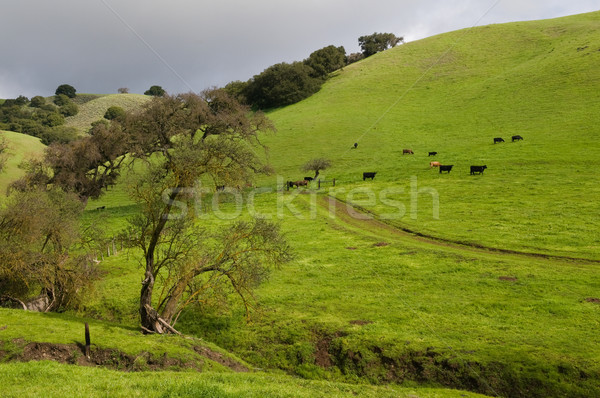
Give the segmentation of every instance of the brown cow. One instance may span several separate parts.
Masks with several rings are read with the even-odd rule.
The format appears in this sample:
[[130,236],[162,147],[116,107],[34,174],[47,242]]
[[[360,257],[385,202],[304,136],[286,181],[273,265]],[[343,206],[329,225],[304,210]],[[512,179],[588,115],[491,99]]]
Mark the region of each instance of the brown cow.
[[403,155],[406,154],[414,154],[414,152],[410,149],[403,149]]
[[430,162],[430,168],[434,167],[438,167],[440,166],[440,162],[438,161],[432,161],[434,162]]

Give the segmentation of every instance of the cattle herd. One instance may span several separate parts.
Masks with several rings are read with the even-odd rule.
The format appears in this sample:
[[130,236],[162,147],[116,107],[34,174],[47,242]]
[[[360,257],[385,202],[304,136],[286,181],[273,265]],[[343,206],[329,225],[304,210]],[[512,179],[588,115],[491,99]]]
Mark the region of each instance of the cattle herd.
[[[437,167],[439,168],[439,173],[445,172],[450,173],[454,165],[444,165],[437,161],[430,161],[430,168]],[[487,165],[470,165],[470,175],[483,174],[484,170],[487,169]],[[376,172],[363,172],[363,181],[367,179],[373,180],[375,176]],[[499,143],[506,142],[502,137],[496,137],[492,139],[494,144]],[[512,142],[519,141],[523,140],[523,137],[519,135],[512,135]],[[402,155],[409,154],[414,154],[414,151],[411,149],[402,149]],[[439,153],[435,151],[428,151],[428,157],[435,156]]]
[[[304,177],[304,180],[298,181],[286,181],[287,190],[294,187],[308,186],[309,182],[314,179],[310,177]],[[430,161],[430,168],[436,167],[439,168],[439,173],[444,173],[442,172],[450,173],[454,165],[444,165],[437,161]],[[483,174],[484,170],[487,169],[487,165],[470,165],[470,175]],[[368,179],[373,180],[378,172],[363,172],[363,181]],[[414,155],[414,151],[411,149],[402,149],[402,155]],[[502,137],[496,137],[492,139],[494,144],[506,142]],[[512,142],[523,140],[523,137],[519,135],[513,135],[511,138]],[[435,151],[428,151],[428,157],[435,156],[439,153]],[[355,143],[351,149],[357,149],[359,143]]]

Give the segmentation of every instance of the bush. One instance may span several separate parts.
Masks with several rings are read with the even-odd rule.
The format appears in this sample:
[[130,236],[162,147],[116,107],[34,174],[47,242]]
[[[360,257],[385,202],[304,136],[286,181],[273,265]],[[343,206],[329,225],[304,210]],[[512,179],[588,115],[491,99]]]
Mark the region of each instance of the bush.
[[107,110],[104,115],[104,118],[108,120],[122,120],[125,116],[126,113],[124,109],[120,107],[116,106],[112,106],[107,109]]
[[148,90],[144,92],[144,95],[149,95],[153,96],[160,97],[164,96],[166,93],[164,89],[160,86],[156,85],[152,85]]
[[69,98],[75,98],[76,96],[76,90],[73,86],[66,84],[62,84],[56,89],[55,94],[57,96],[61,94],[65,95]]
[[73,116],[75,116],[78,112],[79,111],[78,107],[74,102],[70,101],[69,102],[59,107],[59,113],[66,117]]
[[45,98],[41,96],[35,96],[33,97],[32,98],[30,104],[31,107],[38,108],[42,107],[45,103]]
[[292,104],[306,98],[315,93],[319,90],[322,83],[322,79],[318,79],[311,76],[315,72],[312,68],[300,62],[295,62],[291,64],[285,63],[276,64],[268,68],[260,74],[255,76],[248,82],[247,93],[247,97],[250,104],[259,108],[272,108]]
[[58,106],[62,106],[71,102],[69,98],[69,97],[64,94],[59,94],[54,97],[53,102]]
[[61,126],[57,126],[46,130],[40,135],[41,142],[46,145],[49,145],[55,142],[65,144],[75,140],[79,137],[76,129],[72,127]]
[[304,61],[305,64],[309,66],[314,70],[313,77],[325,77],[330,73],[341,68],[346,65],[346,53],[343,46],[337,47],[330,45],[314,52],[310,54],[309,58]]

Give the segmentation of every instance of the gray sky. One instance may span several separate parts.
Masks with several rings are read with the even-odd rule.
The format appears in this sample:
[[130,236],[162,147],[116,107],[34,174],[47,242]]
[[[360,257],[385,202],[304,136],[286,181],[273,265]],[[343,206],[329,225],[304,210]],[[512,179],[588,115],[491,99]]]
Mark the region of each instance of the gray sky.
[[304,60],[313,51],[329,45],[344,46],[347,53],[359,52],[358,37],[376,32],[390,32],[411,41],[443,32],[485,24],[551,18],[600,10],[599,0],[320,0],[168,0],[0,0],[0,98],[14,98],[19,95],[53,95],[56,87],[64,83],[73,85],[79,93],[116,93],[119,87],[128,87],[132,93],[142,93],[152,85],[160,85],[170,93],[197,91],[213,86],[221,86],[233,80],[246,81],[272,64]]

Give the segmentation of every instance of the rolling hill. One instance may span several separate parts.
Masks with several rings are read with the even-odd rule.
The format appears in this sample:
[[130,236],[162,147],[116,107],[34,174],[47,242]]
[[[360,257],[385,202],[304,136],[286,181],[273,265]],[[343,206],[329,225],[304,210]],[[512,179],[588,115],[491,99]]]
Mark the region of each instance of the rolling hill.
[[24,174],[24,170],[20,169],[19,166],[24,160],[41,156],[45,147],[38,138],[18,133],[7,131],[0,131],[0,137],[4,137],[8,144],[8,156],[6,162],[5,168],[0,175],[0,191],[3,197],[9,184],[13,181],[19,178]]
[[[599,107],[600,12],[549,20],[493,25],[451,32],[400,46],[343,68],[317,94],[297,104],[268,112],[279,132],[263,138],[278,176],[268,176],[256,181],[261,190],[244,197],[244,218],[252,213],[279,220],[295,252],[295,260],[275,271],[256,292],[261,305],[251,323],[240,306],[224,310],[205,308],[183,312],[178,323],[179,330],[218,345],[264,373],[240,375],[213,369],[199,376],[188,371],[175,374],[180,383],[158,383],[150,371],[116,376],[113,370],[75,368],[54,364],[1,364],[0,379],[5,385],[35,372],[32,383],[18,382],[19,391],[30,394],[47,389],[55,396],[90,391],[69,380],[90,380],[101,389],[117,377],[125,393],[173,391],[173,396],[300,396],[462,396],[460,389],[496,396],[541,397],[557,396],[584,397],[600,395],[599,278],[600,221],[599,184],[600,117]],[[198,356],[184,350],[174,336],[135,337],[140,280],[139,253],[123,251],[100,262],[105,276],[79,314],[23,314],[14,310],[1,310],[6,322],[0,322],[0,353],[17,353],[29,342],[70,343],[84,316],[92,318],[99,349],[113,349],[137,356],[142,371],[148,359],[166,352],[169,357]],[[89,204],[85,222],[116,234],[136,208],[124,197],[125,182]],[[301,165],[316,156],[331,159],[333,166],[321,173],[326,180],[336,179],[336,188],[277,190],[284,181],[302,179]],[[455,166],[448,175],[428,166],[432,159]],[[469,175],[469,165],[488,165],[483,175]],[[220,214],[236,213],[235,203],[223,201]],[[217,214],[202,219],[202,223],[223,223]],[[373,181],[363,181],[362,172],[378,172]],[[63,382],[51,388],[45,386],[58,375]],[[525,140],[511,143],[511,135],[520,134]],[[505,143],[493,144],[493,137],[504,137]],[[415,155],[402,155],[403,148],[411,148]],[[373,389],[365,383],[391,385]],[[421,386],[446,387],[432,391]]]
[[[362,172],[378,172],[376,179],[366,186],[377,191],[404,190],[405,194],[393,196],[409,209],[408,196],[411,178],[416,179],[419,188],[433,189],[439,196],[439,220],[433,217],[430,196],[424,195],[417,212],[394,218],[392,223],[431,236],[469,244],[586,258],[600,259],[599,220],[588,215],[600,213],[600,202],[587,200],[600,194],[600,182],[596,171],[600,164],[600,157],[592,155],[600,150],[600,114],[594,110],[600,105],[600,75],[597,66],[600,61],[600,47],[594,38],[600,34],[600,12],[549,20],[486,26],[453,32],[402,45],[346,67],[328,82],[319,93],[300,103],[268,113],[278,128],[277,136],[265,137],[275,169],[286,180],[302,179],[301,165],[313,157],[327,157],[334,163],[325,176],[335,178],[347,190],[342,199],[354,188],[363,186]],[[431,159],[455,166],[449,175],[442,175],[428,166]],[[482,176],[469,176],[469,165],[488,165]],[[378,202],[365,206],[376,212],[395,209]],[[524,140],[512,144],[511,135],[523,135]],[[507,142],[493,145],[493,137],[503,137]],[[402,156],[403,148],[413,149],[415,155]],[[439,152],[435,158],[427,157],[429,151]],[[351,149],[355,141],[359,148]]]

